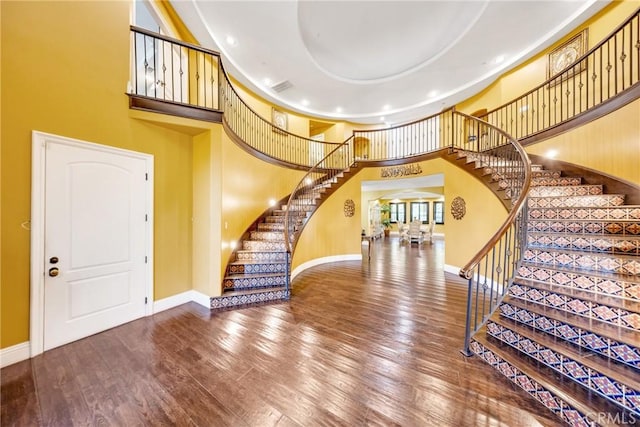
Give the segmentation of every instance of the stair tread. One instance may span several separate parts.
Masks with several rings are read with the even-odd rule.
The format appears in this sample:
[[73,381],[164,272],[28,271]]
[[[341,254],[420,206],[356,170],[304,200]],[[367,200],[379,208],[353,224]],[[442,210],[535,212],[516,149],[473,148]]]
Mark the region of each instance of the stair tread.
[[545,290],[551,292],[593,302],[615,308],[620,308],[631,312],[640,313],[640,301],[625,298],[612,295],[587,291],[582,289],[549,283],[532,279],[517,277],[517,282],[514,280],[514,284],[519,284],[541,290]]
[[507,297],[503,302],[553,319],[581,329],[590,331],[600,336],[608,338],[633,347],[637,347],[640,342],[640,332],[610,324],[594,318],[588,318],[551,307],[511,297]]
[[[636,223],[640,222],[640,219],[634,218],[569,218],[547,218],[542,217],[538,218],[529,218],[529,221],[538,222],[544,221],[559,222],[598,222],[610,223],[615,222],[623,222]],[[565,209],[575,209],[573,208],[562,208]],[[577,209],[585,209],[583,208],[574,208]],[[609,208],[602,208],[605,209],[611,209]],[[596,232],[591,234],[597,234]],[[636,237],[638,235],[633,235]]]
[[614,258],[619,259],[619,258],[631,260],[636,260],[640,258],[634,255],[620,254],[613,254],[601,252],[592,252],[579,250],[565,249],[556,248],[550,247],[547,248],[543,247],[533,247],[525,249],[528,251],[554,252],[559,253],[579,255],[587,255],[600,257],[605,258]]
[[225,291],[221,296],[226,297],[246,295],[265,293],[272,292],[278,290],[285,290],[287,286],[273,286],[275,287],[246,289]]
[[596,239],[619,240],[638,240],[638,236],[633,235],[613,234],[589,233],[576,233],[552,232],[542,232],[538,231],[534,232],[530,231],[526,234],[536,236],[552,235],[553,236],[561,236],[578,237],[586,239]]
[[246,278],[267,277],[280,277],[285,275],[284,271],[281,273],[258,273],[234,273],[226,275],[224,279],[240,279]]
[[286,262],[286,260],[244,260],[246,261],[239,260],[241,261],[235,260],[237,261],[230,262],[229,265],[250,265],[271,264],[282,264]]
[[[580,198],[587,197],[592,198],[596,198],[605,197],[609,198],[616,197],[625,197],[625,194],[615,193],[605,193],[603,194],[599,194],[577,195],[560,195],[556,196],[540,195],[531,195],[528,197],[533,198]],[[558,188],[558,186],[547,186],[553,188]],[[541,188],[541,186],[537,186],[534,188]],[[620,205],[623,206],[629,206],[627,205]],[[589,207],[588,205],[583,207]],[[569,187],[574,187],[573,185]]]
[[605,279],[618,281],[622,281],[630,283],[640,283],[640,277],[610,272],[602,271],[586,270],[579,268],[574,268],[555,265],[544,264],[523,260],[521,263],[521,267],[532,266],[530,267],[540,268],[577,275],[590,276],[596,277],[601,279]]
[[574,348],[571,344],[561,339],[550,336],[546,334],[534,331],[530,328],[510,319],[499,317],[497,318],[492,318],[491,321],[512,330],[522,336],[531,340],[565,357],[575,361],[620,383],[635,390],[640,391],[640,381],[637,380],[638,372],[633,368],[615,363],[609,363],[600,356],[587,350],[579,351]]
[[273,254],[286,253],[286,250],[282,249],[282,250],[262,249],[251,250],[247,249],[240,249],[235,252],[237,253],[266,253]]
[[[516,350],[506,344],[491,341],[483,334],[477,334],[473,339],[497,355],[512,366],[534,380],[553,395],[557,396],[584,415],[600,413],[615,413],[620,411],[619,407],[602,397],[590,392],[573,381],[559,377],[552,369],[545,366],[533,366]],[[601,426],[606,427],[612,427],[616,425],[605,417]]]
[[[583,184],[575,185],[563,185],[559,186],[553,185],[548,185],[536,186],[537,189],[542,189],[547,188],[552,189],[556,189],[560,187],[568,187],[574,189],[572,188],[579,187],[587,187],[591,188],[596,187],[602,188],[604,186],[601,184],[591,184],[581,183]],[[570,178],[568,177],[562,177],[565,178]],[[537,178],[532,178],[535,179]]]
[[283,239],[254,239],[250,238],[248,239],[244,239],[243,242],[277,242],[285,243]]

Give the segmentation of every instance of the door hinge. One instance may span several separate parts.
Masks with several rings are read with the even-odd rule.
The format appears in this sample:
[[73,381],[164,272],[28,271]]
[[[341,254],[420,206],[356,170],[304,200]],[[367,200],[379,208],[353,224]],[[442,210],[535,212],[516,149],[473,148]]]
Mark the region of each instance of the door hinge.
[[145,222],[149,221],[148,220],[148,216],[149,215],[145,214]]
[[145,256],[145,265],[148,261],[147,256]]
[[148,181],[148,173],[145,173],[145,181]]
[[148,302],[148,298],[146,296],[145,298],[145,304],[149,303]]

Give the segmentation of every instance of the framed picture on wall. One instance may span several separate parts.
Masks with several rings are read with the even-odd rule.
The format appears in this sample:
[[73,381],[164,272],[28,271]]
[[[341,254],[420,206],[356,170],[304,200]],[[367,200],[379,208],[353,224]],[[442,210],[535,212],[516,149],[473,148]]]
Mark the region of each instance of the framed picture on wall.
[[[548,55],[547,78],[548,80],[576,62],[581,56],[585,54],[588,48],[588,29],[585,29],[552,51]],[[566,72],[557,78],[550,82],[551,87],[585,70],[587,64],[584,62],[566,71]]]
[[284,131],[288,131],[288,118],[287,113],[276,109],[277,108],[272,108],[272,124],[277,128]]

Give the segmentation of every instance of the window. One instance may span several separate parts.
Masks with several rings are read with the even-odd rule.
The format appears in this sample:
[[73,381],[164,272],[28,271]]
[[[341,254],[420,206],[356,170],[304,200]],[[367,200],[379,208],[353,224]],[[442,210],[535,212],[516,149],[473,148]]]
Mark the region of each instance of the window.
[[391,223],[406,223],[406,203],[402,202],[400,203],[390,203],[390,219]]
[[424,224],[429,224],[429,202],[411,202],[411,207],[410,218],[412,222],[414,219],[418,219]]
[[440,201],[435,201],[437,202],[433,202],[433,214],[434,220],[436,224],[444,224],[444,202]]

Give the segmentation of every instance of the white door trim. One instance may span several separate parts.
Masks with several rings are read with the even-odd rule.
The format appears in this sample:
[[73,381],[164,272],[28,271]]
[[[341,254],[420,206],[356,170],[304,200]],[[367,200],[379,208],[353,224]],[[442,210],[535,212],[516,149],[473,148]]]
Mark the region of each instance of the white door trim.
[[145,309],[145,316],[153,315],[153,259],[153,227],[154,219],[153,200],[154,176],[153,172],[154,160],[153,155],[92,143],[37,131],[32,131],[32,174],[31,197],[31,245],[30,278],[30,356],[33,357],[44,352],[44,284],[45,266],[44,257],[45,249],[44,234],[45,212],[46,142],[50,141],[71,146],[94,149],[100,151],[144,160],[147,168],[148,180],[145,203],[148,214],[148,220],[146,224],[146,236],[145,247],[148,258],[145,274],[145,295],[147,302]]

